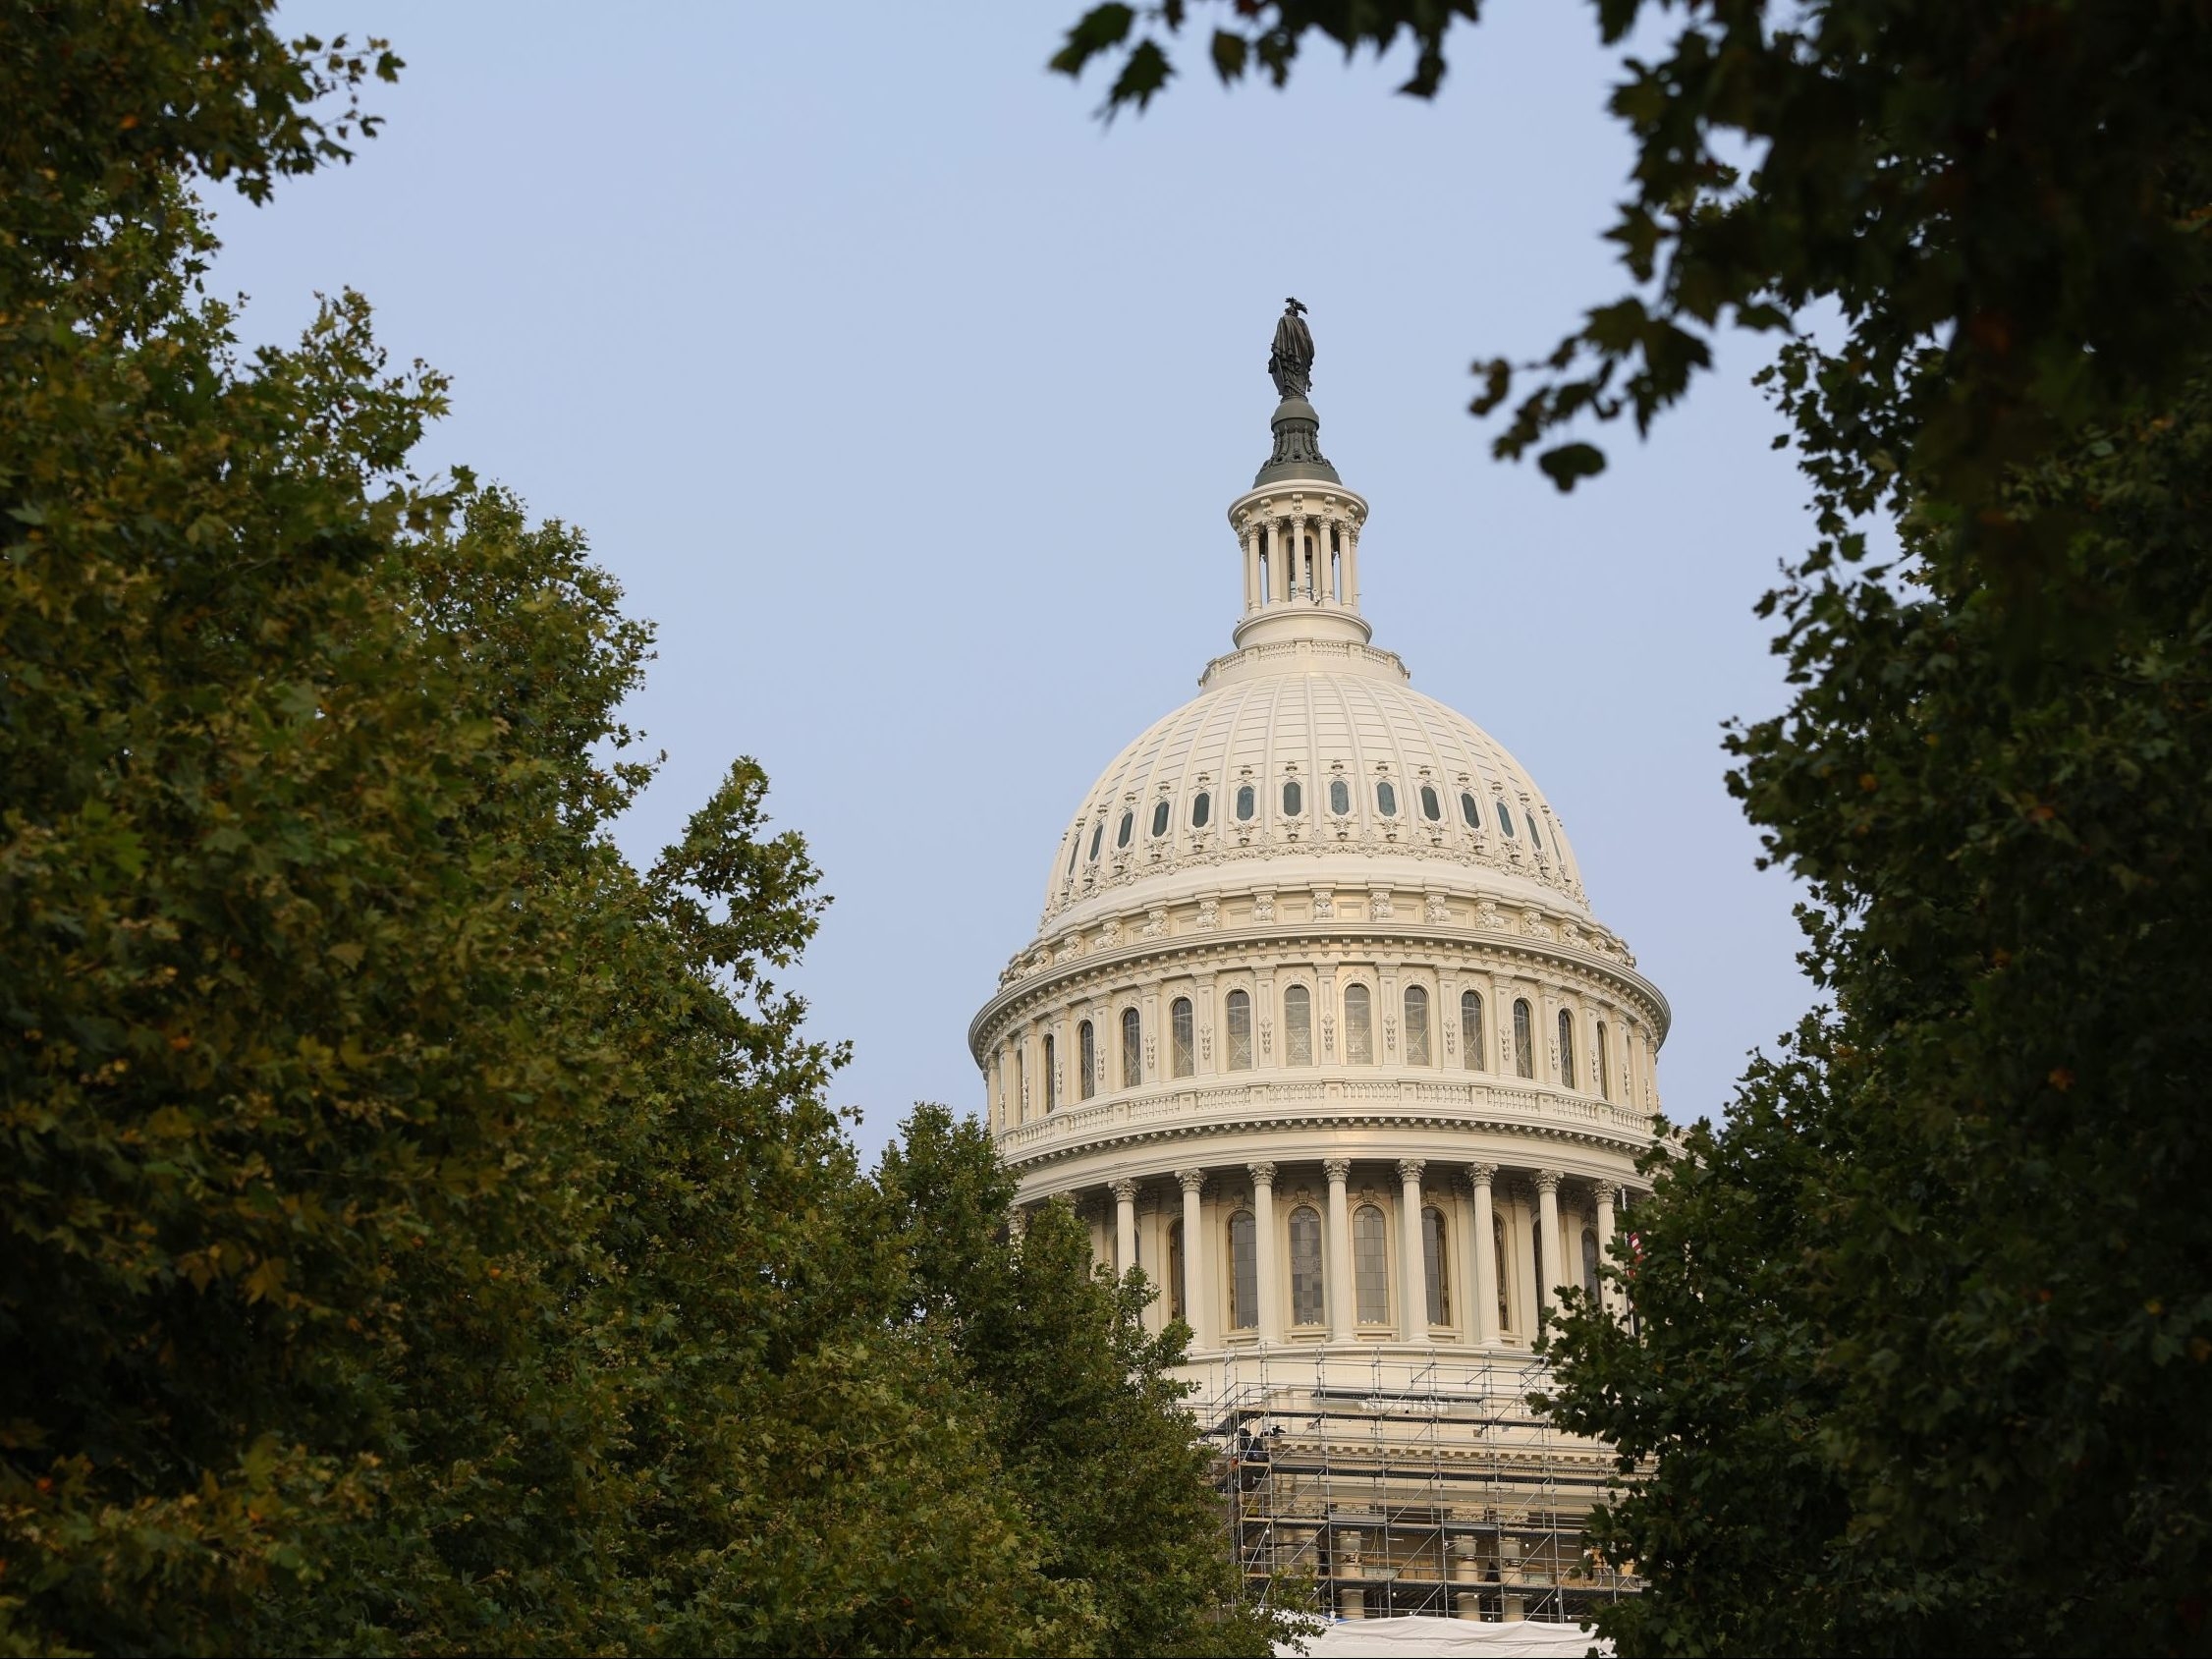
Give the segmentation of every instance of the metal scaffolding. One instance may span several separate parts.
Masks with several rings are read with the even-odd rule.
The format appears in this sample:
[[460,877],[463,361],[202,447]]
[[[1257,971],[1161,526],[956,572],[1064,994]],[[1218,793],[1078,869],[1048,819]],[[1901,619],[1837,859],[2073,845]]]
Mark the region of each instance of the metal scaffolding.
[[1604,1447],[1554,1429],[1526,1404],[1547,1382],[1546,1364],[1530,1357],[1430,1357],[1377,1355],[1365,1362],[1339,1353],[1304,1355],[1279,1351],[1228,1355],[1191,1405],[1204,1434],[1221,1451],[1217,1466],[1232,1539],[1251,1594],[1264,1599],[1309,1583],[1318,1610],[1349,1619],[1426,1615],[1487,1620],[1579,1622],[1597,1601],[1635,1592],[1638,1580],[1588,1553],[1582,1540],[1587,1515],[1608,1489],[1613,1460]]

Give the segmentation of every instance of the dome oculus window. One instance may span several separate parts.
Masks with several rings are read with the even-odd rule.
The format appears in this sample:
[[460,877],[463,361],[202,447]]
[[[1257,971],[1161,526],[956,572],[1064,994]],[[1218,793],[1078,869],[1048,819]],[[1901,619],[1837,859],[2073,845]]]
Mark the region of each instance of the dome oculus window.
[[1432,786],[1422,785],[1419,793],[1420,802],[1423,815],[1430,823],[1440,821],[1443,815],[1440,800],[1436,791]]
[[1395,788],[1388,780],[1377,783],[1377,804],[1379,813],[1386,817],[1396,817],[1398,809],[1398,805]]
[[1134,810],[1125,810],[1118,827],[1116,844],[1118,849],[1126,849],[1130,844],[1134,830]]
[[1463,792],[1460,797],[1461,807],[1465,824],[1471,829],[1478,829],[1480,825],[1480,817],[1478,805],[1471,793]]
[[1194,829],[1201,829],[1207,826],[1210,819],[1210,792],[1199,792],[1192,801],[1190,823]]
[[1282,798],[1282,809],[1285,816],[1296,817],[1302,813],[1302,790],[1299,780],[1293,779],[1284,783]]
[[1342,778],[1330,780],[1329,791],[1329,805],[1332,812],[1339,815],[1349,814],[1351,810],[1351,801],[1349,787]]
[[1096,824],[1090,843],[1088,859],[1093,862],[1098,858],[1102,844],[1105,822],[1102,817]]
[[1525,819],[1528,835],[1533,846],[1541,850],[1542,844],[1534,814],[1528,814]]
[[1156,803],[1151,819],[1150,834],[1154,839],[1165,835],[1168,827],[1171,809],[1169,801],[1163,799]]
[[1244,785],[1238,789],[1235,799],[1235,813],[1238,821],[1249,821],[1256,813],[1256,793],[1250,785]]
[[1495,802],[1499,821],[1504,834],[1512,838],[1516,833],[1512,816],[1505,802],[1501,799]]

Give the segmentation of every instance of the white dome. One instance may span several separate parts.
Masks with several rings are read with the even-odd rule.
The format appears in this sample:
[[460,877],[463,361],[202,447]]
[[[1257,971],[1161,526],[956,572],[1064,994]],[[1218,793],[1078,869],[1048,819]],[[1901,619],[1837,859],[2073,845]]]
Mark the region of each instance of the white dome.
[[1048,877],[1044,927],[1079,924],[1097,908],[1121,909],[1204,882],[1359,885],[1372,879],[1485,893],[1498,899],[1588,915],[1571,846],[1534,781],[1505,748],[1469,719],[1413,690],[1395,655],[1349,641],[1301,640],[1245,648],[1209,668],[1201,694],[1152,725],[1123,750],[1096,780],[1061,840]]

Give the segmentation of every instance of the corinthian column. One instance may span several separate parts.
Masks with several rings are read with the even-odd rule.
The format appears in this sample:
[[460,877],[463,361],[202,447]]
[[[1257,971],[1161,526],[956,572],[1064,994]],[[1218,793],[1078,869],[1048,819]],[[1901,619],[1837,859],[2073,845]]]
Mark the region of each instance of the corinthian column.
[[1330,1159],[1323,1165],[1328,1187],[1327,1215],[1327,1269],[1326,1294],[1332,1342],[1351,1342],[1355,1335],[1355,1308],[1347,1186],[1351,1164],[1349,1159]]
[[1202,1291],[1203,1281],[1201,1262],[1202,1220],[1201,1191],[1205,1178],[1203,1170],[1186,1169],[1176,1173],[1183,1194],[1183,1292],[1186,1323],[1191,1328],[1193,1347],[1205,1346],[1209,1332],[1210,1318],[1201,1323],[1202,1312],[1207,1306]]
[[1493,1183],[1498,1170],[1494,1164],[1476,1163],[1469,1168],[1473,1189],[1473,1247],[1475,1306],[1470,1327],[1481,1345],[1494,1345],[1502,1339],[1498,1324],[1498,1277],[1502,1264],[1496,1259],[1493,1200]]
[[1557,1191],[1563,1178],[1561,1171],[1547,1169],[1536,1171],[1535,1181],[1539,1195],[1541,1257],[1537,1264],[1538,1285],[1547,1312],[1556,1312],[1559,1300],[1561,1248],[1560,1226]]
[[1425,1344],[1428,1340],[1425,1250],[1423,1244],[1421,1177],[1424,1167],[1423,1160],[1406,1159],[1397,1164],[1402,1183],[1402,1257],[1404,1264],[1401,1331],[1403,1340],[1410,1344]]
[[[1619,1185],[1614,1183],[1601,1183],[1594,1189],[1595,1228],[1601,1266],[1610,1261],[1610,1251],[1615,1230],[1615,1202],[1619,1192]],[[1619,1313],[1618,1293],[1615,1287],[1601,1280],[1599,1295],[1602,1304],[1610,1311]]]
[[1249,1164],[1247,1172],[1253,1184],[1253,1212],[1255,1239],[1256,1293],[1259,1302],[1258,1336],[1263,1345],[1282,1341],[1282,1325],[1278,1292],[1277,1244],[1273,1205],[1273,1184],[1277,1168],[1271,1161]]
[[1125,1275],[1136,1265],[1136,1232],[1135,1209],[1136,1182],[1129,1178],[1119,1178],[1109,1184],[1116,1205],[1117,1274]]

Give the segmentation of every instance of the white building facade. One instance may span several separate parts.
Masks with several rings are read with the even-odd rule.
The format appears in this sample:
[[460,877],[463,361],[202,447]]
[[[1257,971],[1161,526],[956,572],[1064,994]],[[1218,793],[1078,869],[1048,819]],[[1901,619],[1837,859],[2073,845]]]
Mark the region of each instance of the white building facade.
[[1242,1547],[1254,1570],[1310,1569],[1342,1614],[1444,1610],[1468,1619],[1572,1615],[1578,1595],[1620,1592],[1621,1576],[1581,1565],[1577,1520],[1603,1487],[1610,1455],[1545,1428],[1522,1403],[1542,1375],[1528,1349],[1557,1286],[1589,1285],[1634,1192],[1636,1157],[1649,1145],[1668,1005],[1591,911],[1570,839],[1528,773],[1473,722],[1413,690],[1400,658],[1374,646],[1358,599],[1366,504],[1320,455],[1317,417],[1297,380],[1275,413],[1272,458],[1228,511],[1244,601],[1230,652],[1206,666],[1198,695],[1130,743],[1088,791],[1052,857],[1042,920],[969,1028],[992,1129],[1025,1206],[1064,1196],[1091,1221],[1099,1260],[1142,1271],[1162,1290],[1153,1316],[1189,1324],[1194,1404],[1229,1455]]

